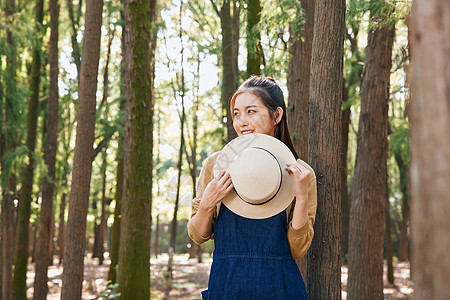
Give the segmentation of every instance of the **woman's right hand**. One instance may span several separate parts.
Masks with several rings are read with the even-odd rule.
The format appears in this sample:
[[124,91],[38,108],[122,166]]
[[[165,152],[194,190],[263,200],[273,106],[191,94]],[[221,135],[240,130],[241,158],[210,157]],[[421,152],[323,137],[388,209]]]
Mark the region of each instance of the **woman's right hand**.
[[203,193],[201,201],[199,205],[199,210],[202,209],[211,214],[215,212],[217,204],[233,189],[233,186],[230,175],[224,170],[221,173],[218,179],[214,179],[208,184]]

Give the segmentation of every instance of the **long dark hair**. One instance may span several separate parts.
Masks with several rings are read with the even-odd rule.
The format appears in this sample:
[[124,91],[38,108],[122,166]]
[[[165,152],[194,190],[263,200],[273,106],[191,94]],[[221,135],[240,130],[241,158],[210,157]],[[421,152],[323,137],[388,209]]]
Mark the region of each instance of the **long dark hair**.
[[251,93],[260,99],[268,109],[271,118],[275,120],[274,113],[278,107],[283,108],[283,114],[281,119],[275,127],[275,137],[285,143],[297,160],[298,156],[291,139],[287,121],[287,112],[283,93],[281,89],[272,77],[264,77],[252,76],[244,82],[233,95],[230,101],[230,105],[231,115],[234,116],[233,112],[236,98],[241,94],[246,93]]

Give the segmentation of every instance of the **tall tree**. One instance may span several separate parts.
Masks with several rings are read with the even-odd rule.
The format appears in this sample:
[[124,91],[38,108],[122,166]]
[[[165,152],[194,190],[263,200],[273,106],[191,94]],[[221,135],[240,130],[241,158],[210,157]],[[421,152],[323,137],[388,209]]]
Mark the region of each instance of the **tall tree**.
[[[314,29],[314,18],[315,0],[306,0],[300,2],[305,13],[306,21],[303,28],[291,28],[291,45],[290,52],[292,55],[289,65],[288,82],[288,109],[287,113],[289,117],[288,120],[292,135],[292,140],[297,152],[303,160],[308,161],[309,108],[309,92],[311,72],[311,52]],[[297,261],[305,282],[307,282],[306,271],[307,255]],[[298,35],[293,35],[295,31]]]
[[230,0],[223,0],[220,11],[214,1],[211,0],[212,5],[220,19],[221,24],[222,44],[221,48],[222,56],[222,85],[221,96],[222,106],[225,112],[227,133],[227,141],[229,141],[236,137],[232,122],[232,118],[230,108],[230,101],[232,96],[235,91],[237,82],[236,77],[236,69],[234,65],[234,59],[235,55],[234,52],[238,49],[234,47],[233,30],[235,20],[232,18],[231,11],[231,5]]
[[86,224],[92,166],[92,160],[87,158],[93,157],[93,149],[96,109],[96,99],[98,68],[100,53],[100,46],[103,0],[91,0],[86,2],[85,30],[83,40],[82,60],[80,73],[79,96],[77,111],[77,123],[72,176],[71,191],[69,199],[69,213],[65,235],[65,241],[61,299],[81,299],[83,276]]
[[17,57],[15,41],[13,37],[12,26],[12,20],[15,9],[15,0],[7,0],[5,4],[5,14],[7,17],[7,45],[6,66],[2,84],[2,97],[0,97],[0,146],[1,188],[2,192],[1,213],[1,235],[2,239],[1,248],[1,292],[1,299],[6,300],[12,299],[12,290],[14,250],[14,227],[15,221],[14,210],[14,200],[16,197],[16,176],[12,169],[12,165],[6,161],[7,153],[14,153],[17,144],[16,137],[16,126],[12,125],[17,121],[17,112],[14,108],[14,104],[17,100],[16,87],[16,79]]
[[[123,189],[124,161],[123,145],[124,141],[124,136],[121,130],[119,132],[119,138],[117,154],[117,161],[118,161],[116,177],[116,183],[114,217],[114,222],[112,228],[110,254],[111,259],[110,264],[110,268],[108,274],[108,280],[116,284],[117,280],[117,269],[119,257],[120,241],[121,212]],[[125,108],[126,100],[125,95],[126,83],[124,56],[123,54],[122,57],[120,72],[120,93],[121,97],[120,104],[120,111],[123,112]],[[122,22],[121,51],[125,55],[125,29],[124,22]],[[122,20],[125,20],[123,9],[120,13]],[[124,125],[122,122],[122,128]]]
[[247,38],[246,42],[247,48],[247,77],[254,75],[261,75],[261,65],[263,62],[263,55],[261,43],[261,34],[258,26],[260,22],[262,8],[259,0],[246,0],[247,4]]
[[410,37],[412,64],[411,138],[411,215],[412,249],[414,289],[413,299],[447,299],[450,294],[450,258],[448,251],[450,244],[450,205],[448,193],[448,188],[450,180],[450,116],[450,76],[448,63],[450,59],[450,39],[446,38],[450,31],[450,2],[443,0],[433,0],[429,1],[413,0]]
[[48,171],[48,177],[43,178],[42,199],[39,227],[39,242],[37,246],[34,289],[34,299],[46,299],[48,290],[47,283],[48,279],[47,272],[49,263],[52,258],[50,252],[52,237],[53,193],[54,194],[55,167],[57,143],[58,124],[59,120],[58,87],[58,75],[59,71],[58,62],[58,31],[59,7],[58,0],[50,0],[49,10],[51,15],[50,26],[51,33],[49,44],[49,55],[50,77],[47,123],[47,136],[45,146],[44,160]]
[[315,0],[314,36],[312,47],[310,95],[309,109],[310,113],[308,155],[312,167],[315,171],[318,185],[317,196],[322,201],[318,201],[315,227],[315,235],[308,253],[308,263],[307,267],[309,295],[313,299],[340,299],[341,295],[340,280],[340,236],[341,158],[341,116],[343,69],[343,46],[345,22],[345,0],[328,1],[322,0]]
[[73,31],[71,36],[72,48],[72,56],[77,69],[77,74],[78,80],[80,77],[81,61],[80,46],[77,39],[79,27],[80,27],[79,23],[81,15],[82,4],[81,0],[79,2],[77,14],[74,10],[73,0],[68,0],[67,3],[68,10],[71,23],[72,31]]
[[179,207],[181,180],[183,161],[183,154],[185,146],[185,132],[184,134],[186,117],[185,108],[185,88],[184,65],[184,57],[183,36],[182,23],[183,3],[181,0],[180,4],[180,8],[179,17],[180,21],[179,26],[179,38],[181,45],[181,75],[180,90],[181,104],[180,127],[180,141],[178,158],[177,167],[177,175],[176,198],[175,200],[173,218],[171,224],[169,249],[168,270],[169,275],[168,278],[168,282],[166,292],[166,297],[168,297],[171,287],[172,289],[173,273],[173,258],[176,252],[176,243],[177,225],[178,221],[177,219]]
[[152,190],[153,104],[151,69],[152,58],[149,49],[151,38],[151,13],[149,0],[141,0],[133,1],[125,0],[124,6],[125,20],[125,51],[124,55],[126,72],[125,93],[127,101],[124,148],[124,187],[122,201],[118,281],[120,286],[121,298],[126,299],[150,299],[150,241]]
[[314,29],[314,18],[315,0],[306,0],[301,2],[301,6],[304,11],[306,19],[303,28],[291,28],[291,46],[289,51],[292,55],[289,65],[288,84],[288,106],[289,126],[291,129],[293,142],[297,152],[304,161],[308,160],[308,145],[309,123],[309,108],[308,104],[310,95],[309,91],[310,87],[311,67],[311,53]]
[[41,68],[41,48],[43,33],[43,0],[36,0],[35,21],[36,43],[33,49],[33,61],[31,67],[31,77],[30,84],[31,96],[28,103],[27,120],[26,145],[28,149],[28,165],[22,170],[21,179],[22,186],[20,191],[15,248],[14,274],[13,285],[13,299],[26,299],[26,280],[28,256],[29,223],[31,207],[31,199],[33,180],[35,162],[32,154],[35,150],[39,99]]
[[371,15],[372,21],[368,36],[365,58],[365,68],[363,74],[361,93],[361,109],[357,140],[357,149],[355,167],[351,196],[349,235],[349,262],[348,295],[349,299],[383,299],[383,251],[385,210],[387,185],[388,129],[388,110],[392,48],[395,30],[393,24],[381,25],[376,23],[381,18],[386,18],[387,15],[376,15],[372,11]]

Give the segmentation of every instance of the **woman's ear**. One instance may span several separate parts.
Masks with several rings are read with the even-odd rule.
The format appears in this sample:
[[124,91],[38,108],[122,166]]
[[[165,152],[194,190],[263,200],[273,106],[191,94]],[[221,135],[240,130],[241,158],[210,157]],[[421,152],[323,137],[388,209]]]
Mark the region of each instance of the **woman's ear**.
[[281,107],[277,107],[276,111],[274,113],[274,117],[275,125],[277,125],[281,120],[284,112],[282,108]]

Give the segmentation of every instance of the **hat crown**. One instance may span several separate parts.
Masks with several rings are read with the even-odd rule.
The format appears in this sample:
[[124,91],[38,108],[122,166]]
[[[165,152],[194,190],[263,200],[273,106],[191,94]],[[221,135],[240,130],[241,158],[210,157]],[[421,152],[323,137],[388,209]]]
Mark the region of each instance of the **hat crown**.
[[232,161],[230,167],[230,175],[236,192],[241,199],[250,204],[257,205],[263,204],[271,200],[277,193],[281,185],[282,173],[280,166],[274,155],[265,149],[257,147],[249,147],[239,152]]

